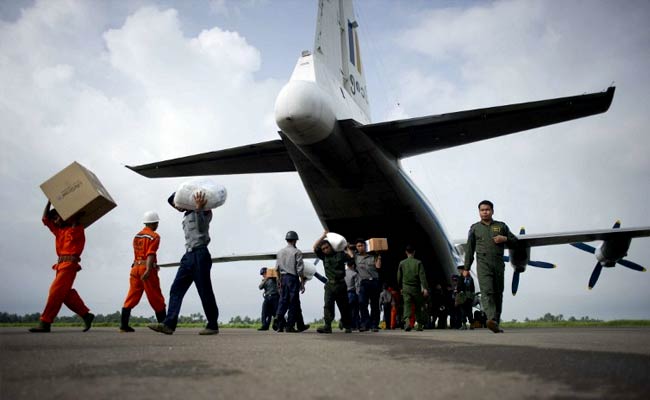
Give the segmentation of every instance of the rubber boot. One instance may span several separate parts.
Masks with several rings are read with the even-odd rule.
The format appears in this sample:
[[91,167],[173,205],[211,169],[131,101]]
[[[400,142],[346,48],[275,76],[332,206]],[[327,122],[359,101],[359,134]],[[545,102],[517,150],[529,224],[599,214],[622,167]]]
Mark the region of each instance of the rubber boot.
[[84,329],[81,331],[86,332],[91,328],[93,320],[94,320],[95,316],[95,315],[89,312],[82,317],[82,318],[84,322]]
[[129,326],[129,322],[131,310],[131,308],[122,308],[121,319],[121,324],[119,330],[126,333],[136,331],[131,327]]
[[51,324],[46,322],[40,321],[38,326],[29,329],[29,332],[36,333],[45,333],[50,332],[50,328]]
[[164,309],[155,313],[156,317],[158,323],[163,323],[166,317],[166,312]]

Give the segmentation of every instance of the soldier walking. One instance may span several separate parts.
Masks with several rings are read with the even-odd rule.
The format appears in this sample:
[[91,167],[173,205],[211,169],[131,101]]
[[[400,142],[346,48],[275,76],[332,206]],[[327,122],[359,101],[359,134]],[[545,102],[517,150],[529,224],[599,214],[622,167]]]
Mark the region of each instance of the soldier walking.
[[350,259],[344,251],[337,252],[325,238],[328,232],[326,231],[314,244],[313,249],[317,257],[323,261],[326,276],[328,280],[324,289],[324,326],[317,329],[317,333],[332,333],[331,325],[334,318],[335,309],[334,311],[335,302],[338,307],[343,328],[345,329],[345,333],[351,333],[351,316],[347,292],[347,286],[345,280],[345,271],[347,263]]
[[483,200],[478,205],[480,221],[470,227],[466,248],[464,270],[470,270],[476,252],[477,268],[482,304],[488,318],[487,326],[493,333],[501,333],[504,331],[499,327],[502,309],[504,284],[504,273],[505,265],[503,259],[505,245],[512,248],[518,240],[510,231],[505,223],[493,219],[493,203],[487,200]]
[[424,298],[428,296],[428,285],[422,262],[414,257],[415,251],[413,246],[407,244],[406,251],[407,258],[401,261],[398,267],[397,280],[402,293],[404,310],[403,313],[405,331],[410,331],[412,328],[410,321],[413,311],[412,304],[414,306],[417,323],[418,323],[417,330],[422,331],[426,322],[422,307],[423,309]]

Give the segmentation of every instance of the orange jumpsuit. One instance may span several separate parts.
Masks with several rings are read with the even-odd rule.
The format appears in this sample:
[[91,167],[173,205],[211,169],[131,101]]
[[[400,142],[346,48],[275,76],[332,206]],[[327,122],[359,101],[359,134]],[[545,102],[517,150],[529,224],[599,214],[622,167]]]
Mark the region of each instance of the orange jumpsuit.
[[56,275],[54,280],[51,285],[45,309],[41,315],[40,320],[46,323],[52,323],[60,310],[63,303],[71,310],[83,318],[89,311],[76,290],[72,288],[77,272],[82,269],[79,264],[81,254],[85,244],[85,238],[84,229],[82,225],[60,227],[55,225],[51,219],[45,217],[41,220],[51,231],[55,236],[55,244],[56,252],[59,257],[57,264],[53,265],[52,269],[56,270]]
[[[134,262],[130,274],[130,287],[125,301],[123,307],[131,309],[135,307],[139,302],[144,291],[151,306],[156,313],[164,311],[166,308],[164,298],[161,291],[156,262],[156,253],[159,247],[160,241],[160,236],[150,228],[145,226],[133,239],[134,257]],[[150,255],[154,255],[154,268],[151,269],[147,279],[143,281],[142,276],[146,270],[146,260]]]

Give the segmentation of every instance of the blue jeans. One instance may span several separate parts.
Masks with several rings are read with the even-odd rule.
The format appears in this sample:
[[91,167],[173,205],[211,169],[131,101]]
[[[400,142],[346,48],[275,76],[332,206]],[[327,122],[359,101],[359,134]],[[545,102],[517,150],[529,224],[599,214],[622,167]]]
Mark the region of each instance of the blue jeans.
[[289,274],[283,274],[281,277],[281,293],[280,302],[277,311],[277,316],[279,321],[284,321],[284,316],[287,312],[286,326],[293,327],[296,321],[297,315],[300,311],[300,301],[299,297],[300,291],[300,282],[297,276]]
[[169,305],[167,315],[163,323],[174,331],[176,328],[183,298],[193,282],[195,284],[208,322],[206,327],[209,329],[218,329],[218,319],[219,313],[211,282],[210,275],[212,262],[210,253],[205,246],[186,253],[182,257],[175,279],[171,287],[170,292]]
[[[380,313],[379,307],[380,287],[379,281],[376,279],[365,279],[360,282],[359,302],[361,321],[360,329],[369,329],[378,328]],[[370,304],[370,312],[369,314],[368,307]]]
[[348,294],[348,300],[350,308],[351,316],[351,329],[359,329],[360,324],[359,307],[358,296],[355,290],[351,290],[347,292]]
[[272,320],[276,313],[278,306],[279,299],[279,295],[275,294],[270,296],[265,296],[262,307],[262,313],[261,318],[262,328],[268,329],[270,325]]

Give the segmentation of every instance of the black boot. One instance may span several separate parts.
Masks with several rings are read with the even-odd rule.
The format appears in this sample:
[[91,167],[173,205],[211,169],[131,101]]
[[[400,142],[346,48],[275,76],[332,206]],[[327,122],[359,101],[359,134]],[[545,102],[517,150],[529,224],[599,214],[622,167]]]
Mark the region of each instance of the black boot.
[[166,317],[166,312],[164,309],[155,313],[156,317],[158,323],[163,323]]
[[84,322],[84,329],[81,331],[86,332],[91,328],[93,320],[94,320],[95,316],[95,315],[89,312],[88,311],[82,318]]
[[51,324],[41,321],[39,321],[39,325],[35,327],[29,329],[30,332],[35,333],[45,333],[50,332],[50,328]]
[[129,326],[129,322],[131,310],[131,308],[122,308],[121,320],[120,331],[121,332],[134,332],[135,330],[131,327]]

